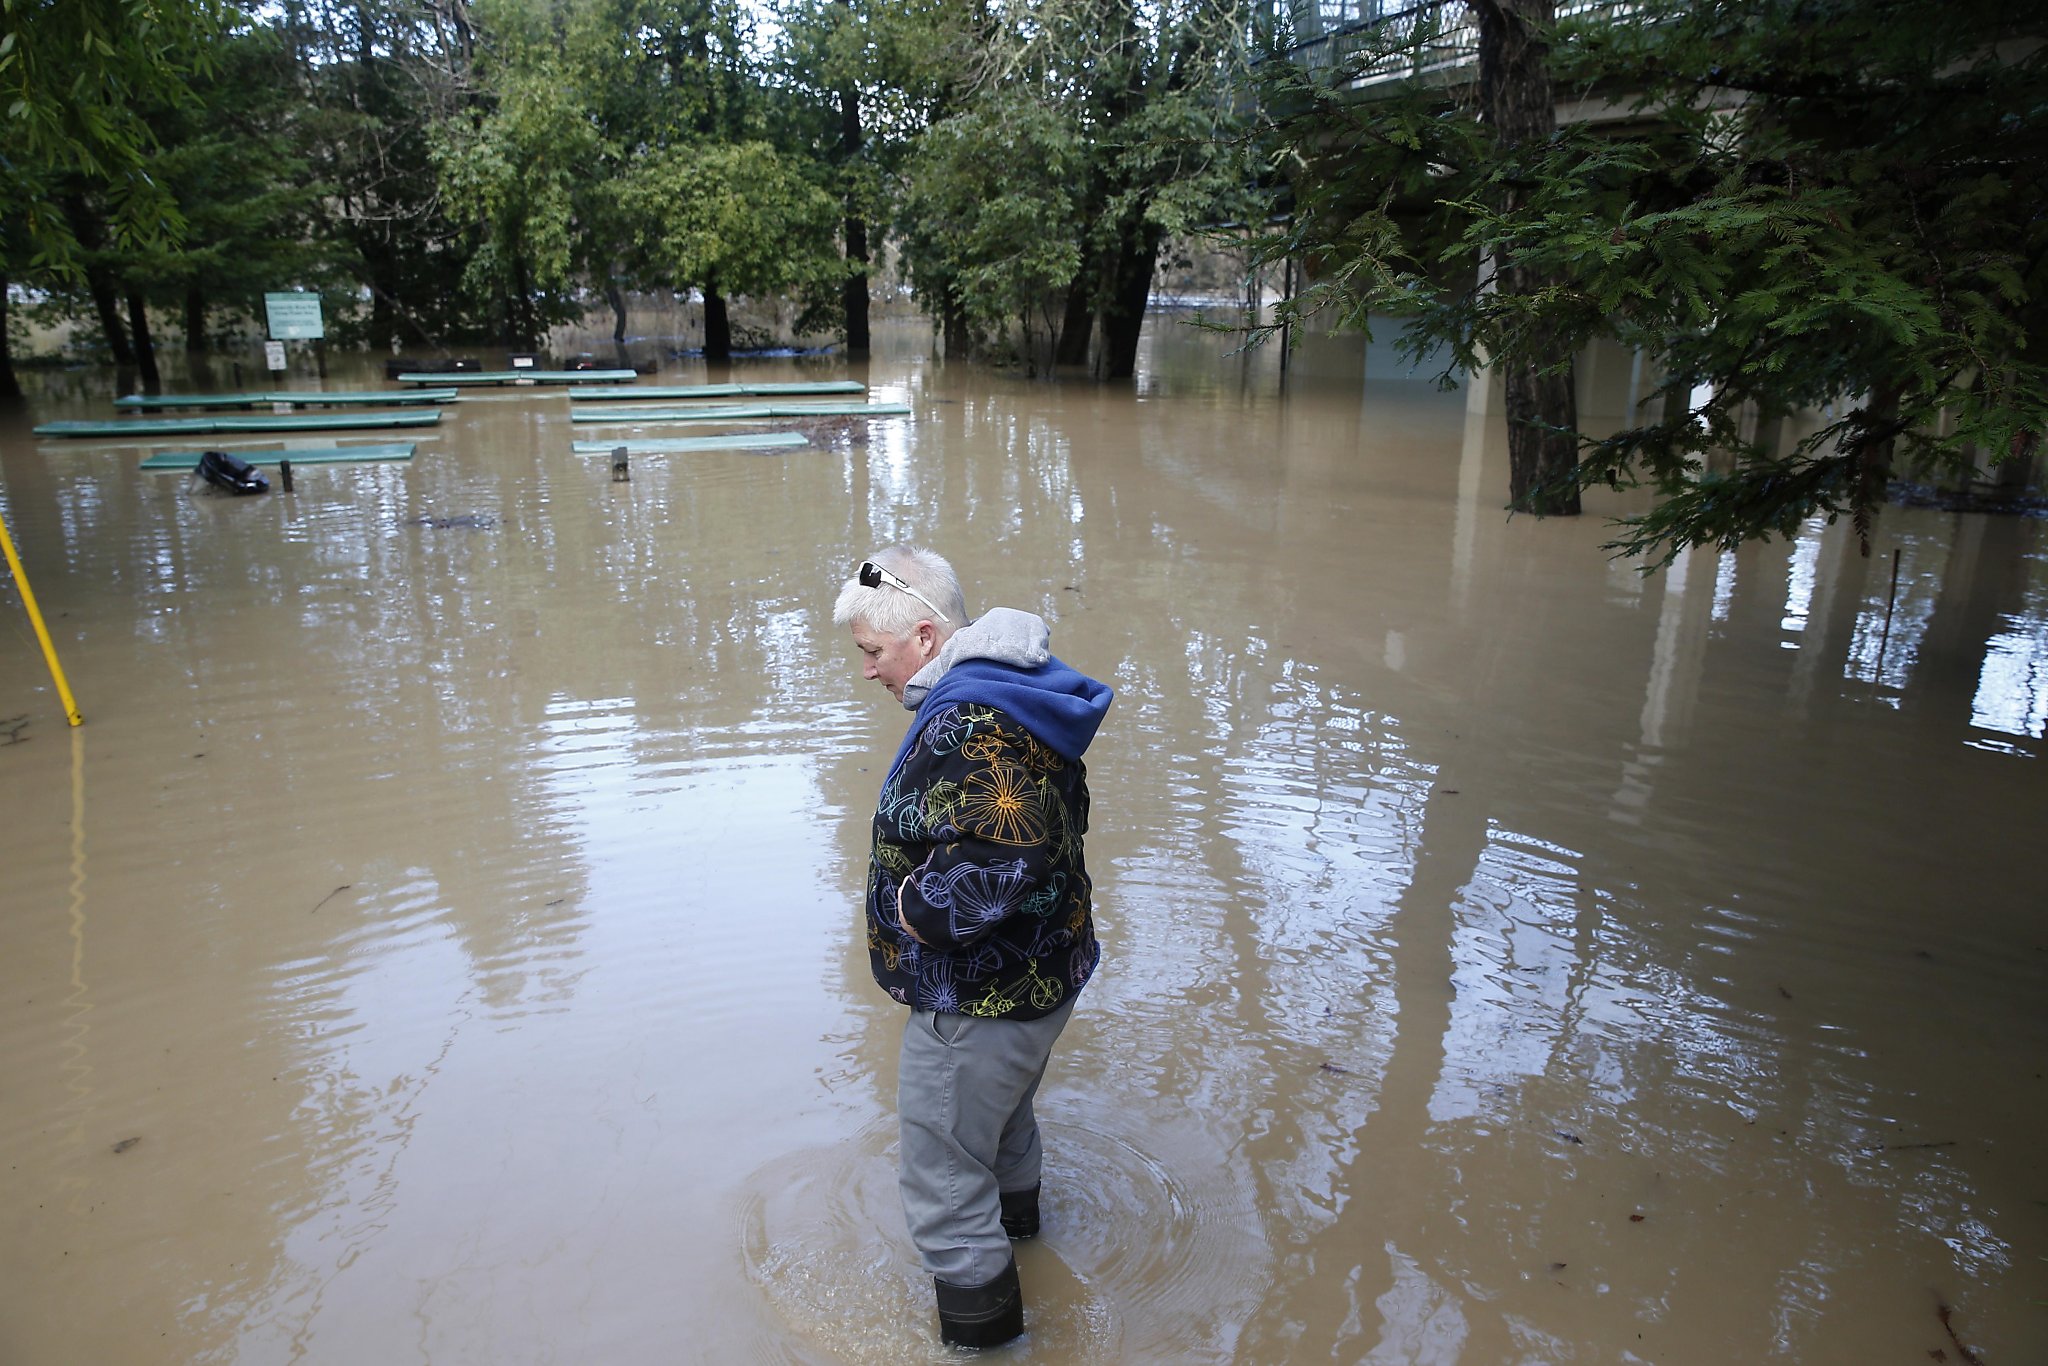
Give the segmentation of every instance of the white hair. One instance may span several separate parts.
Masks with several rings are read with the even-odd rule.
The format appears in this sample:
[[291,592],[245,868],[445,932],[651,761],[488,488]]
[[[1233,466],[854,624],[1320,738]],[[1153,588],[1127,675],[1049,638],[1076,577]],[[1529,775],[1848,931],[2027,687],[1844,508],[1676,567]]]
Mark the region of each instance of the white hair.
[[[911,634],[921,621],[931,621],[942,638],[967,622],[968,616],[958,576],[946,559],[930,549],[894,544],[869,555],[868,559],[900,577],[928,600],[930,605],[886,582],[873,588],[862,586],[855,575],[842,586],[835,603],[833,621],[836,626],[863,628],[897,640]],[[933,608],[950,619],[950,623],[934,620]]]

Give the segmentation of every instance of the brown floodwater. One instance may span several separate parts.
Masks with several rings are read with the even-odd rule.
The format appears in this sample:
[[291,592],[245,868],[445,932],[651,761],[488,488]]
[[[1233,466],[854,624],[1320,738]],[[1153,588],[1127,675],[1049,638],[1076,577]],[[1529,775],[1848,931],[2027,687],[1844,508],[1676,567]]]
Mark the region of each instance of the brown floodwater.
[[[1598,550],[1628,498],[1601,493],[1582,520],[1508,519],[1498,410],[1408,379],[1358,343],[1310,338],[1281,391],[1273,360],[1169,323],[1153,328],[1135,387],[1052,384],[930,360],[926,335],[902,330],[865,366],[824,357],[747,363],[762,378],[861,378],[914,415],[822,432],[807,451],[641,456],[618,484],[557,389],[465,393],[409,464],[301,466],[294,493],[231,501],[134,467],[157,444],[37,440],[31,422],[107,415],[112,375],[36,372],[27,409],[0,416],[3,506],[87,723],[70,732],[13,587],[0,591],[0,1363],[876,1363],[946,1359],[894,1196],[894,1066],[900,1012],[869,981],[856,911],[873,790],[906,721],[828,620],[835,589],[863,551],[901,538],[934,544],[960,567],[971,601],[1044,613],[1061,656],[1119,689],[1094,752],[1091,857],[1106,955],[1047,1078],[1046,1233],[1019,1251],[1032,1331],[1008,1359],[1049,1362],[1835,1363],[2048,1361],[2048,950],[2037,839],[2048,804],[2048,527],[2039,521],[1888,509],[1866,559],[1843,524],[1642,575]],[[1627,366],[1587,367],[1589,407],[1626,402]],[[337,358],[328,384],[383,388],[381,366]]]

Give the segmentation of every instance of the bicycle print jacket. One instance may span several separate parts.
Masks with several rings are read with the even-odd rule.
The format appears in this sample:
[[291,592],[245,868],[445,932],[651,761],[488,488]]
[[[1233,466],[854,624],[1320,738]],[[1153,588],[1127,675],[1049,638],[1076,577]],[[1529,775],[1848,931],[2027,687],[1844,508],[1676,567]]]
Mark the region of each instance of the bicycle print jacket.
[[[1031,615],[999,608],[955,634],[940,657],[904,689],[917,714],[882,788],[875,818],[866,902],[868,941],[874,977],[893,998],[917,1010],[1030,1020],[1054,1011],[1089,980],[1099,960],[1083,846],[1090,805],[1083,754],[1108,710],[1112,690],[1050,656],[1044,623]],[[902,931],[899,910],[916,935]]]

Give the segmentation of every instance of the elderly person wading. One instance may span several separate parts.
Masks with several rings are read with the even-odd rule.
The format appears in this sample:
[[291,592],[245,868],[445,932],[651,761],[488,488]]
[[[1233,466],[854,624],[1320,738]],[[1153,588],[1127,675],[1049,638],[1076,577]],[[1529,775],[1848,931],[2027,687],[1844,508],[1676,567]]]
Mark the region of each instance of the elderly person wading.
[[1036,1234],[1042,1150],[1032,1103],[1051,1049],[1099,959],[1082,848],[1089,802],[1082,756],[1110,706],[1111,690],[1051,656],[1047,625],[1036,615],[1000,607],[969,623],[959,582],[948,562],[927,550],[893,547],[864,562],[836,599],[834,624],[849,626],[865,661],[863,671],[916,714],[883,782],[875,817],[866,903],[867,939],[876,982],[911,1011],[902,1040],[899,1091],[901,1193],[910,1234],[935,1285],[942,1340],[958,1347],[993,1347],[1023,1332],[1022,1298],[1009,1240]]

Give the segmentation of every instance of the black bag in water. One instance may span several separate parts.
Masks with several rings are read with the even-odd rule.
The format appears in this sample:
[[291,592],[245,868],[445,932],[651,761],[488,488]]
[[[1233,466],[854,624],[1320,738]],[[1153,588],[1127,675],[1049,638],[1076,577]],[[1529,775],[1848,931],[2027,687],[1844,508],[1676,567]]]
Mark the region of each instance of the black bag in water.
[[218,451],[203,451],[194,471],[212,485],[238,495],[266,493],[270,488],[267,479],[248,463],[227,453]]

